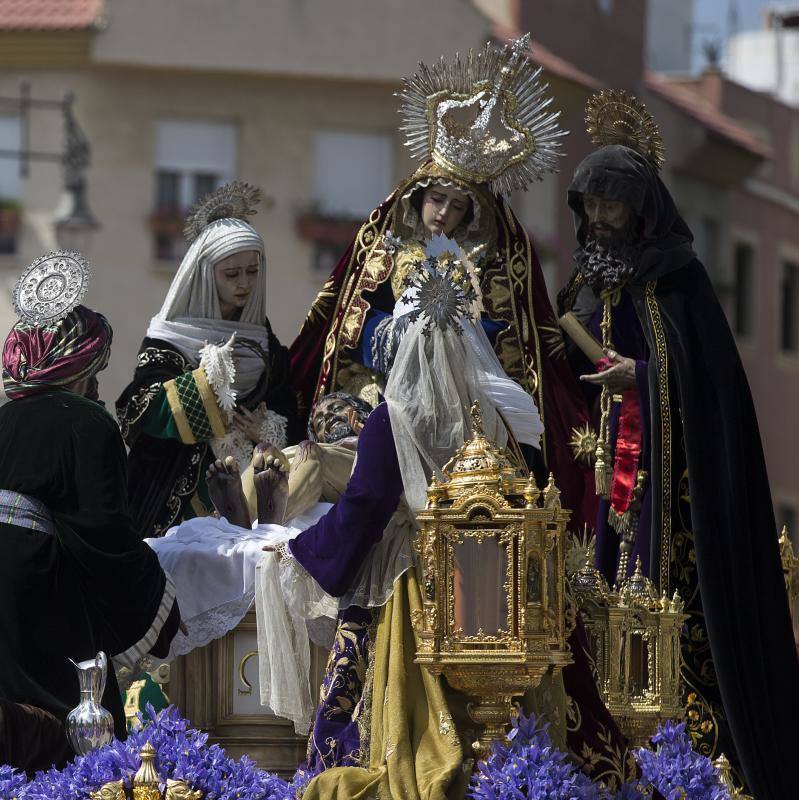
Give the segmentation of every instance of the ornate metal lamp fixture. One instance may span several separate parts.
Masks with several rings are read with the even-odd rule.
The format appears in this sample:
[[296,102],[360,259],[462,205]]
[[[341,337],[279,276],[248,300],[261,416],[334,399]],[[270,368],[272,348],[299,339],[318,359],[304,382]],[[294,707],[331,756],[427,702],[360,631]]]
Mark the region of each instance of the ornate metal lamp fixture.
[[421,526],[416,542],[421,564],[423,607],[413,619],[419,638],[416,661],[435,675],[443,674],[452,687],[478,699],[468,707],[472,721],[485,726],[485,740],[503,737],[510,716],[512,698],[537,684],[546,672],[559,670],[572,661],[566,641],[564,607],[565,578],[564,539],[570,512],[563,509],[552,477],[542,493],[532,478],[515,466],[507,452],[485,438],[478,403],[472,409],[473,434],[444,468],[445,482],[433,481],[428,490],[428,507],[417,516]]
[[[10,158],[18,160],[21,177],[27,177],[31,160],[61,163],[64,171],[64,190],[53,215],[53,223],[61,248],[84,251],[89,234],[99,226],[88,204],[85,173],[90,163],[90,144],[74,116],[74,94],[68,92],[62,100],[46,100],[31,98],[29,84],[21,83],[19,97],[0,97],[0,111],[9,111],[20,117],[20,147],[15,150],[0,149],[0,158]],[[64,145],[60,152],[35,150],[30,147],[29,136],[31,111],[60,111],[64,127]]]
[[787,526],[783,526],[779,540],[781,560],[791,616],[795,629],[799,621],[796,616],[799,611],[799,558],[796,557],[793,546],[788,533]]
[[671,601],[664,595],[659,599],[650,580],[643,575],[639,558],[633,574],[624,581],[618,591],[611,591],[604,579],[592,564],[593,550],[589,547],[585,565],[571,577],[571,586],[585,625],[597,668],[599,690],[609,711],[634,746],[645,746],[658,724],[670,718],[681,718],[684,713],[681,701],[680,680],[681,655],[680,644],[680,629],[687,616],[683,611],[684,603],[676,591]]

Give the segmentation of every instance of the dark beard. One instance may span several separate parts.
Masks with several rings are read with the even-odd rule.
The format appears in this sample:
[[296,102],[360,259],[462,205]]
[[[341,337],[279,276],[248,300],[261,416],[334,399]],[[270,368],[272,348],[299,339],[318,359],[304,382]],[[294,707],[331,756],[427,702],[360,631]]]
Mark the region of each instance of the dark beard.
[[612,235],[605,240],[589,235],[584,246],[579,249],[575,257],[579,270],[585,281],[596,295],[600,295],[608,291],[612,291],[624,285],[637,271],[640,258],[640,253],[635,232],[630,225],[619,231],[614,231]]
[[348,421],[336,420],[335,423],[324,429],[320,438],[320,442],[327,444],[333,444],[349,436],[354,436],[355,433]]

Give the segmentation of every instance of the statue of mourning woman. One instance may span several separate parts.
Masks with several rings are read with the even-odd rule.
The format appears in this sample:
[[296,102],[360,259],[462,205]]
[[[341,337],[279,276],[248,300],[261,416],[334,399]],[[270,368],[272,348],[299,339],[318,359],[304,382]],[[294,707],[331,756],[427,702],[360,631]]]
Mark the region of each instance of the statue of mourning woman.
[[233,182],[212,193],[195,207],[187,220],[186,235],[191,243],[158,314],[153,317],[139,352],[133,378],[116,403],[116,412],[129,449],[129,501],[135,526],[143,538],[160,536],[180,521],[214,512],[205,479],[208,466],[217,459],[233,458],[242,471],[250,464],[255,444],[265,439],[280,447],[296,443],[301,436],[294,393],[288,381],[289,355],[271,329],[266,313],[266,269],[264,239],[246,220],[254,213],[261,192],[245,183]]

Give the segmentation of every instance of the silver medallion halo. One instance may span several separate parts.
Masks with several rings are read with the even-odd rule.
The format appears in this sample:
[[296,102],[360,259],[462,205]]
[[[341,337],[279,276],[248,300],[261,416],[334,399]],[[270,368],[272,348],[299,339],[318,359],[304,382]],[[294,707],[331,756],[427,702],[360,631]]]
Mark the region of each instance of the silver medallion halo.
[[28,267],[18,280],[13,291],[13,302],[15,310],[21,320],[36,325],[46,325],[51,324],[63,318],[79,305],[86,293],[91,275],[90,265],[82,254],[72,251],[54,251],[38,258]]

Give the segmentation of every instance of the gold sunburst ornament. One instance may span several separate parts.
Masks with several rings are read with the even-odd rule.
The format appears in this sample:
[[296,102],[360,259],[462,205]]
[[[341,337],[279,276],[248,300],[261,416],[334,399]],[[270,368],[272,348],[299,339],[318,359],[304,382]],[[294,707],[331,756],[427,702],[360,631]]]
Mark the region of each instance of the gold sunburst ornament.
[[597,435],[587,422],[582,426],[572,428],[572,434],[569,443],[575,459],[589,466],[594,465],[597,442]]
[[665,154],[662,138],[658,127],[645,105],[629,92],[612,89],[599,92],[590,98],[586,106],[586,118],[587,131],[593,143],[599,147],[610,145],[623,145],[634,150],[646,158],[658,169],[663,165]]

